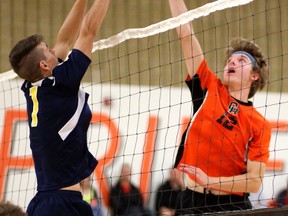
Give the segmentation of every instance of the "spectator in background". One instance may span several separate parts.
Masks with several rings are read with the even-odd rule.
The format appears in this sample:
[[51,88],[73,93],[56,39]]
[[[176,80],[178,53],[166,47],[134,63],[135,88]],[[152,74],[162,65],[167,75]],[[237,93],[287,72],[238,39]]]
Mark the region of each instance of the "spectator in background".
[[178,194],[181,190],[183,186],[183,178],[182,180],[183,175],[179,170],[175,169],[171,169],[169,172],[169,177],[164,183],[159,186],[157,190],[156,201],[155,205],[156,215],[163,216],[171,216],[175,215],[176,203],[176,198]]
[[27,215],[19,206],[15,205],[10,202],[6,202],[2,201],[0,203],[0,215],[3,216],[27,216]]
[[141,193],[137,187],[131,182],[131,168],[129,164],[124,164],[122,167],[120,178],[115,186],[111,188],[110,197],[110,205],[113,215],[117,215],[118,216],[122,215],[129,216],[139,216],[137,215],[146,216],[151,215],[151,211],[150,210],[145,208],[143,198]]
[[250,193],[249,199],[252,205],[253,209],[256,209],[267,208],[268,205],[269,207],[269,203],[267,195],[269,196],[265,191],[263,187],[264,186],[262,186],[257,193]]
[[89,176],[85,179],[84,179],[81,185],[82,189],[82,192],[83,200],[90,204],[92,208],[93,214],[95,216],[101,216],[105,215],[103,213],[102,206],[98,197],[97,191],[96,190],[91,183],[91,176]]
[[280,207],[285,206],[287,206],[288,204],[288,193],[287,195],[288,189],[288,185],[287,183],[287,187],[279,192],[279,193],[276,198],[276,205]]

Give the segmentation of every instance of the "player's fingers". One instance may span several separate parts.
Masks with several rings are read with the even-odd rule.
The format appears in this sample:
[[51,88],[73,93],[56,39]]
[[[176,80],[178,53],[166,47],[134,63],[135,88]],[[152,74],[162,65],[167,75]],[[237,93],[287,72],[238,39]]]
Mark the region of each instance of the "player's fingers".
[[195,176],[196,172],[196,171],[195,167],[183,164],[180,164],[179,169],[183,171],[187,172],[187,173]]

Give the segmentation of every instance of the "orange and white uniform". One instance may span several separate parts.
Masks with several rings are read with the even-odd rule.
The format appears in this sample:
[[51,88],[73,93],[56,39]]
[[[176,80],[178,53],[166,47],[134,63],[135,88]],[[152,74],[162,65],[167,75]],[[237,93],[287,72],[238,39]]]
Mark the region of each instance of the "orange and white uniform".
[[[186,82],[191,92],[193,104],[193,117],[186,131],[183,135],[176,159],[175,166],[176,168],[180,163],[201,168],[207,175],[213,177],[241,175],[246,172],[246,163],[247,159],[252,161],[267,162],[269,155],[269,146],[271,135],[271,128],[268,122],[253,106],[252,102],[244,103],[230,96],[226,86],[216,76],[207,66],[206,60],[203,60],[197,72],[193,78],[187,77]],[[196,177],[189,175],[191,179],[197,182]]]

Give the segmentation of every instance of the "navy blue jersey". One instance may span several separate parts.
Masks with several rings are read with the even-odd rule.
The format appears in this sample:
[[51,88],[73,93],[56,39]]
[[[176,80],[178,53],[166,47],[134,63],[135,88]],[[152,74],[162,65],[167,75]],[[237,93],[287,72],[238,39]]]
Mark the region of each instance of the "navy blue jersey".
[[79,89],[81,80],[92,61],[79,50],[74,49],[69,56],[68,60],[60,64],[53,69],[53,76],[41,80],[34,83],[24,82],[21,89],[24,91],[27,102],[28,121],[30,130],[30,146],[32,151],[37,179],[37,190],[40,191],[54,190],[73,185],[84,179],[92,173],[97,165],[97,161],[88,150],[87,143],[87,130],[89,126],[92,114],[87,102],[89,95]]

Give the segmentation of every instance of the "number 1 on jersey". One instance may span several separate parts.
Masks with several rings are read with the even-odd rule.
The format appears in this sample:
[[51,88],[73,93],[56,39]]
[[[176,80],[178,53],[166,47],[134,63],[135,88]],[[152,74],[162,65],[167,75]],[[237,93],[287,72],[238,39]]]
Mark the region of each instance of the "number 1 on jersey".
[[37,93],[38,87],[36,86],[34,86],[30,88],[30,94],[33,104],[33,110],[31,116],[31,127],[36,127],[38,124],[38,119],[37,115],[39,110],[39,106],[37,98]]

